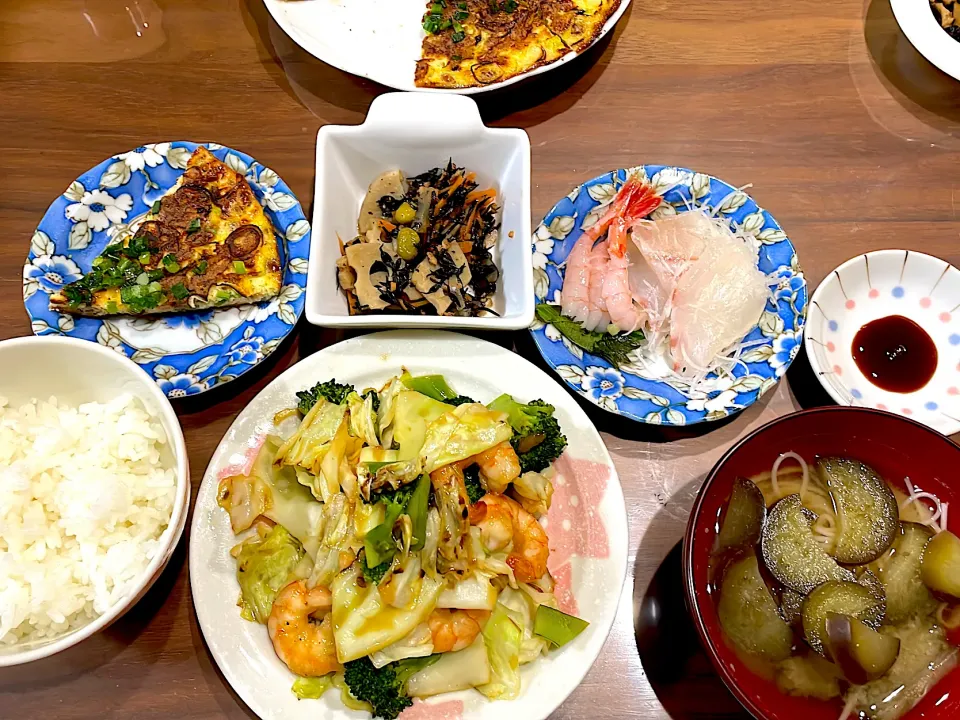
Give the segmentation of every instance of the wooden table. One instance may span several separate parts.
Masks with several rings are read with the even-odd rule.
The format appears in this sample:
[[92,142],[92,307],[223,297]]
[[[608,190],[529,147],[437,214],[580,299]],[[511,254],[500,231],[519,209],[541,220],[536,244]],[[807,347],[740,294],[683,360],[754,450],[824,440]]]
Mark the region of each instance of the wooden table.
[[[960,86],[925,62],[898,31],[886,0],[791,1],[719,0],[708,3],[636,0],[611,37],[576,62],[501,94],[478,98],[488,123],[526,128],[533,147],[535,218],[576,184],[615,167],[660,162],[692,167],[738,185],[753,183],[752,196],[772,211],[795,242],[811,288],[844,259],[870,249],[909,247],[960,262],[955,175],[960,163]],[[339,72],[299,50],[270,19],[260,0],[7,0],[0,7],[0,184],[0,338],[30,333],[21,298],[21,268],[32,232],[49,203],[79,174],[108,156],[148,142],[177,139],[212,140],[246,151],[279,173],[308,206],[312,197],[316,129],[326,123],[360,123],[379,86]],[[693,500],[707,470],[736,439],[774,417],[826,401],[802,357],[776,390],[734,420],[696,432],[662,434],[592,411],[618,468],[630,511],[630,572],[613,632],[595,666],[554,718],[700,718],[745,717],[700,652],[683,606],[677,551]],[[203,642],[191,603],[184,538],[166,573],[144,601],[110,630],[49,661],[0,672],[0,718],[252,718],[218,672]],[[298,333],[261,369],[219,391],[179,405],[196,489],[212,451],[235,416],[270,379],[297,360],[343,336],[301,324]],[[493,338],[534,359],[535,352],[524,333]]]

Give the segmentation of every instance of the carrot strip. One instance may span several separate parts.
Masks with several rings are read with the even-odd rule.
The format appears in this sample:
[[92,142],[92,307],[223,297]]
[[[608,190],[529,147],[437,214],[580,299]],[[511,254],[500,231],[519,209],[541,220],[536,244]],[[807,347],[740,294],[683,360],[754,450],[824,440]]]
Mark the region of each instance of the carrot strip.
[[496,192],[492,187],[485,190],[475,190],[467,194],[466,198],[466,202],[470,202],[488,199],[492,201],[495,200]]
[[382,217],[379,220],[381,227],[389,232],[395,230],[397,226]]

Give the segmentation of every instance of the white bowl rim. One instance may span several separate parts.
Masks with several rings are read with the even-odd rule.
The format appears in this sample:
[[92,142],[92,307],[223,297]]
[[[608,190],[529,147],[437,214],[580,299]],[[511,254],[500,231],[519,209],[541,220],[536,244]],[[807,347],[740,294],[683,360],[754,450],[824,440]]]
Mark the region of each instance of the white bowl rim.
[[167,438],[176,458],[177,492],[168,527],[174,529],[127,595],[90,623],[67,635],[26,651],[0,654],[0,667],[8,667],[28,663],[54,655],[80,643],[106,627],[132,607],[134,600],[139,600],[145,588],[153,582],[160,567],[168,561],[183,534],[190,501],[190,482],[186,446],[181,426],[169,399],[139,366],[114,351],[82,339],[47,335],[17,337],[0,341],[0,350],[11,347],[45,344],[87,351],[129,366],[142,376],[144,391],[156,401],[162,417],[173,431],[173,436]]
[[[819,302],[826,287],[832,283],[831,278],[835,278],[844,270],[858,263],[863,259],[885,255],[894,255],[899,256],[905,253],[953,266],[953,264],[939,257],[918,251],[901,249],[882,249],[855,255],[828,272],[810,297],[808,307],[812,306]],[[813,333],[804,332],[804,347],[810,365],[820,384],[836,403],[841,406],[856,407],[850,404],[849,400],[836,390],[832,384],[826,381],[820,373],[822,368],[815,352]]]
[[928,0],[890,0],[891,8],[898,24],[910,43],[931,63],[945,73],[960,81],[960,43],[945,32],[934,16]]

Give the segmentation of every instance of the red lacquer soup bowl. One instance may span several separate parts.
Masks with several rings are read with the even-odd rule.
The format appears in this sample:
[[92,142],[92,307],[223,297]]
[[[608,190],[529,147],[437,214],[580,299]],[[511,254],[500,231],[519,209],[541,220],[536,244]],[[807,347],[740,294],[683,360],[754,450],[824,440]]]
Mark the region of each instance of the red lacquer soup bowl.
[[[704,647],[725,684],[749,712],[759,720],[837,720],[843,707],[841,700],[821,701],[782,694],[774,683],[752,672],[723,639],[714,599],[709,592],[709,562],[715,539],[719,514],[729,498],[735,478],[768,471],[781,453],[792,451],[810,461],[818,455],[842,455],[858,459],[874,467],[888,482],[903,487],[904,477],[953,506],[947,514],[949,530],[960,535],[960,447],[938,433],[914,421],[885,412],[851,407],[828,407],[801,412],[775,420],[741,440],[717,463],[703,484],[687,525],[683,556],[686,600]],[[905,716],[906,720],[960,718],[960,670],[954,669]],[[956,631],[950,639],[958,641]]]

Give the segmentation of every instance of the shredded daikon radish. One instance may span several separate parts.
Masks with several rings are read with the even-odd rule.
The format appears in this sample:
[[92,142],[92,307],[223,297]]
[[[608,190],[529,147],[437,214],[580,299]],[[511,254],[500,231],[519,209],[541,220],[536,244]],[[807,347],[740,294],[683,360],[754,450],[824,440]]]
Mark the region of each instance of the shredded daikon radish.
[[856,692],[851,692],[847,699],[841,714],[838,720],[847,720],[851,715],[858,701],[858,696]]

